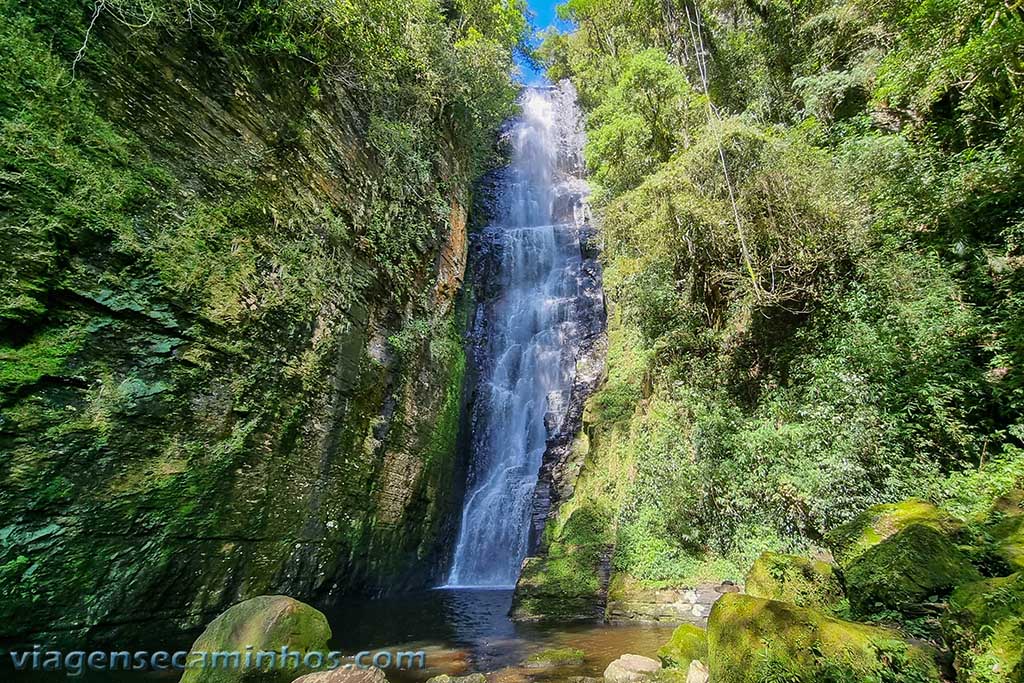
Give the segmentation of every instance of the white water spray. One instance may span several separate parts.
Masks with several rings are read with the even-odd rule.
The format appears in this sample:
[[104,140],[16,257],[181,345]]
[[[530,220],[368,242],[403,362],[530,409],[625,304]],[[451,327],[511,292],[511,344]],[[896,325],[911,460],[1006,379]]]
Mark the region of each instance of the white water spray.
[[532,501],[550,427],[560,425],[574,377],[579,337],[575,303],[579,294],[578,278],[581,262],[579,230],[584,214],[579,112],[570,86],[525,89],[520,99],[522,114],[511,131],[512,158],[502,186],[500,215],[484,235],[496,251],[497,296],[485,306],[486,323],[483,337],[485,366],[480,368],[472,419],[472,461],[460,529],[448,582],[449,586],[502,587],[515,585],[527,549]]

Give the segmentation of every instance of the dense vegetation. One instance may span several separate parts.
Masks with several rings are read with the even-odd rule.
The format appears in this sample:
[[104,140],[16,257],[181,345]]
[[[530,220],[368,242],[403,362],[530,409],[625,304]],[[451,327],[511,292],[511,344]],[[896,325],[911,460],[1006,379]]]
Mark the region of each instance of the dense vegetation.
[[454,444],[464,363],[452,304],[464,267],[465,217],[471,181],[491,163],[496,128],[513,109],[513,58],[527,26],[519,1],[354,0],[0,0],[0,244],[0,613],[5,637],[58,632],[70,640],[97,639],[103,627],[151,621],[193,625],[241,596],[282,591],[309,598],[384,582],[427,581],[446,515],[456,499]]
[[1000,0],[809,0],[796,2],[708,0],[569,0],[559,9],[576,29],[549,33],[539,51],[552,79],[572,78],[589,113],[587,150],[604,240],[606,291],[613,308],[609,383],[592,401],[589,419],[590,452],[576,495],[548,530],[550,579],[564,578],[565,590],[592,591],[593,571],[578,570],[611,543],[615,570],[647,585],[678,585],[705,578],[738,578],[763,550],[807,550],[820,544],[823,535],[871,505],[916,496],[938,502],[970,520],[981,520],[997,497],[1024,481],[1024,251],[1024,101],[1021,96],[1024,12]]

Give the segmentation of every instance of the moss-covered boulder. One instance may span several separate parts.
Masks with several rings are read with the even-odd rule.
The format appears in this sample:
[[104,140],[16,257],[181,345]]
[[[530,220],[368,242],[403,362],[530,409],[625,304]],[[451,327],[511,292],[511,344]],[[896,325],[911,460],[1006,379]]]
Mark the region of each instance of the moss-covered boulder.
[[675,629],[670,640],[658,650],[657,654],[663,666],[667,668],[687,669],[693,660],[706,660],[707,652],[707,640],[705,630],[693,624],[683,623]]
[[873,506],[827,534],[825,540],[840,566],[846,567],[871,548],[912,525],[921,525],[929,527],[957,543],[969,542],[970,536],[963,521],[926,501],[914,498],[898,503]]
[[908,643],[895,633],[886,629],[840,620],[815,610],[739,594],[726,594],[716,603],[710,615],[708,629],[709,667],[711,680],[717,683],[760,683],[766,680],[822,681],[829,680],[883,680],[893,683],[918,683],[941,680],[932,652],[924,647]]
[[989,517],[989,524],[987,529],[994,542],[994,553],[1014,571],[1024,570],[1024,490],[1016,489],[1001,497],[997,500]]
[[[180,683],[288,683],[322,665],[331,631],[325,616],[310,606],[286,596],[259,596],[235,605],[216,618],[195,641],[189,654],[188,667]],[[276,651],[275,662],[263,657],[257,663],[255,653],[248,663],[246,655],[250,646],[253,653]],[[238,653],[237,657],[222,658],[222,663],[207,661],[213,653]],[[307,653],[319,653],[320,660],[316,655],[306,658]],[[289,648],[282,658],[283,647]]]
[[943,630],[956,655],[955,665],[959,680],[980,681],[987,683],[1019,683],[1024,680],[1024,574],[1018,572],[1008,577],[988,579],[964,585],[957,589],[950,598],[948,615],[943,619]]
[[967,556],[942,533],[931,526],[923,524],[912,524],[870,548],[849,564],[845,572],[846,585],[851,607],[855,614],[867,614],[882,608],[903,611],[912,610],[936,597],[943,597],[959,585],[980,579],[981,575],[970,562]]
[[799,606],[820,609],[831,609],[840,604],[845,597],[843,587],[835,568],[829,563],[804,557],[765,552],[752,565],[745,579],[745,589],[747,594],[755,597],[792,603]]

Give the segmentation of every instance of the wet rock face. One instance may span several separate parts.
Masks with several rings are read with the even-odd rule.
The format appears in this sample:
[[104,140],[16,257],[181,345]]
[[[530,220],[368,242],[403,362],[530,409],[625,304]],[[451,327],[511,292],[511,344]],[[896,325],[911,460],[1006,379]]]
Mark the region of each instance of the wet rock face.
[[600,269],[585,201],[588,189],[582,178],[580,114],[570,84],[549,88],[528,88],[521,95],[522,114],[510,129],[510,164],[481,183],[477,194],[489,219],[472,232],[470,254],[471,286],[475,307],[468,340],[471,394],[468,427],[471,458],[466,501],[449,579],[453,584],[507,585],[516,581],[523,556],[537,549],[540,533],[553,505],[570,493],[575,479],[572,445],[582,420],[583,404],[604,377],[605,310]]
[[[569,392],[546,420],[548,439],[535,493],[532,513],[529,550],[531,555],[538,550],[545,525],[560,503],[571,497],[579,471],[578,450],[573,447],[581,431],[584,405],[604,380],[607,349],[607,313],[603,287],[598,232],[590,220],[590,211],[586,202],[589,192],[585,179],[585,167],[582,159],[583,121],[581,116],[563,118],[564,129],[560,135],[559,176],[554,199],[555,220],[573,224],[582,262],[576,274],[576,297],[572,303],[577,337],[572,343],[575,349],[575,377]],[[576,107],[572,100],[576,95],[569,86],[559,96],[566,100],[562,105]]]
[[[100,241],[72,254],[39,334],[64,353],[63,363],[3,394],[0,451],[9,455],[0,471],[0,636],[18,642],[105,643],[159,642],[208,621],[230,605],[253,595],[285,593],[320,605],[346,593],[374,593],[431,585],[441,573],[459,489],[455,448],[464,358],[453,325],[454,298],[465,266],[467,189],[453,178],[450,216],[439,216],[436,205],[402,204],[437,235],[398,283],[358,246],[386,178],[366,141],[364,115],[339,83],[330,82],[316,100],[291,77],[301,65],[229,57],[160,37],[160,53],[131,43],[112,26],[98,26],[93,49],[109,46],[108,72],[91,74],[102,110],[118,129],[130,132],[170,178],[158,215],[131,215],[142,241],[166,240],[166,249],[127,253]],[[300,264],[320,257],[324,270],[302,276],[274,259],[287,248]],[[197,273],[190,286],[174,289],[161,277],[186,265]],[[241,279],[236,290],[204,272],[216,266]],[[395,294],[398,285],[428,295],[405,301]],[[206,281],[220,282],[208,300],[195,292]]]
[[607,595],[606,620],[613,622],[680,622],[704,627],[713,606],[723,595],[738,591],[738,587],[731,583],[711,584],[700,584],[690,588],[647,589],[639,586],[620,575],[615,578]]

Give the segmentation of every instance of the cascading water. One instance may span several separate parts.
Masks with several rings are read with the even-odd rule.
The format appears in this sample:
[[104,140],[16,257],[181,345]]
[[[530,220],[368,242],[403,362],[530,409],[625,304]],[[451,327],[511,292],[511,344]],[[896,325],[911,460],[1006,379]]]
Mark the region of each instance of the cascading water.
[[492,258],[491,286],[494,292],[478,309],[478,378],[472,410],[471,464],[462,518],[448,581],[448,586],[509,587],[515,584],[527,550],[532,502],[549,432],[562,422],[573,382],[580,336],[576,301],[581,297],[579,278],[581,263],[580,231],[584,216],[580,119],[571,85],[525,89],[520,98],[521,114],[511,129],[512,163],[501,174],[499,211],[483,236]]

